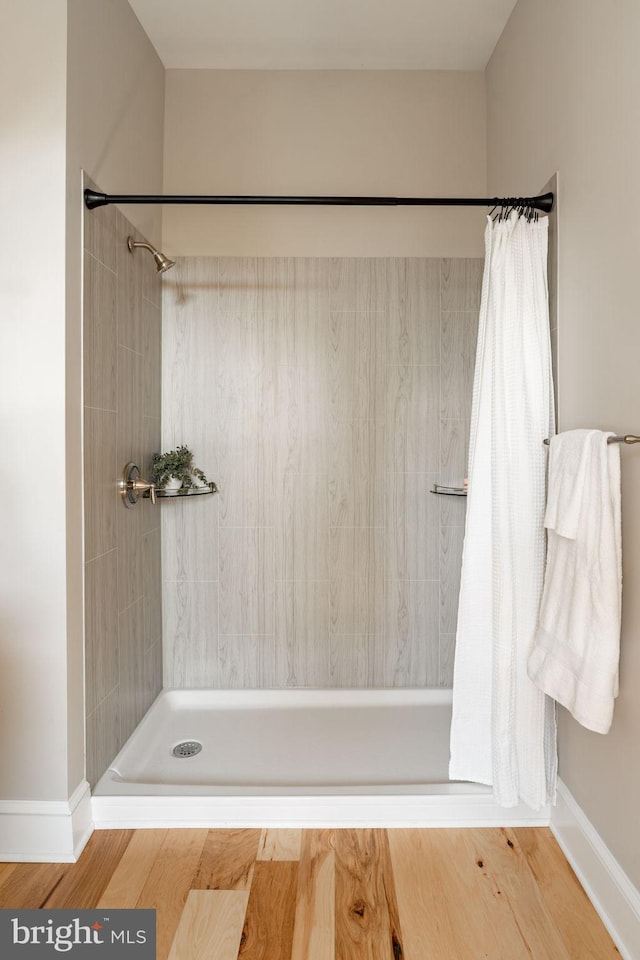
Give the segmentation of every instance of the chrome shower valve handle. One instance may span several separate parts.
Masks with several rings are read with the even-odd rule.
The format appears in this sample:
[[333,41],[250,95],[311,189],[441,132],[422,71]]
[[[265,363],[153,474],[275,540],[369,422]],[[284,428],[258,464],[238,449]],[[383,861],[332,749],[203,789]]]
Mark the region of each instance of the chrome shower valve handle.
[[129,508],[135,506],[140,496],[148,492],[152,504],[156,505],[156,488],[155,483],[149,482],[141,478],[138,467],[130,461],[124,468],[118,485],[123,502],[125,507]]

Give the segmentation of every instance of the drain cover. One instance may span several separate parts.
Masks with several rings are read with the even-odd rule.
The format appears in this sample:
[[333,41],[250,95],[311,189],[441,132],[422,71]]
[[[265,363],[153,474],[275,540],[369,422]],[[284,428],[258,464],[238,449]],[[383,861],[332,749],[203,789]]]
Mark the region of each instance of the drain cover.
[[202,749],[202,744],[199,742],[194,740],[190,740],[179,743],[172,749],[172,755],[178,758],[182,758],[191,757],[199,753]]

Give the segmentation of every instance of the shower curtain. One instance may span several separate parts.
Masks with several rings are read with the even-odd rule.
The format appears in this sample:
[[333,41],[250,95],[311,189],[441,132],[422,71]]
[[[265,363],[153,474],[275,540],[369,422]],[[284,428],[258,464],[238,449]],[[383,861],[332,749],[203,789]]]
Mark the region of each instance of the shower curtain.
[[522,802],[537,810],[555,799],[557,770],[555,704],[535,687],[527,676],[526,663],[535,632],[543,582],[545,543],[543,520],[545,496],[546,449],[542,441],[555,432],[547,283],[547,218],[531,222],[514,212],[495,223],[489,217],[485,234],[485,260],[472,405],[468,477],[469,485],[454,668],[450,778],[492,785],[496,801],[507,808]]

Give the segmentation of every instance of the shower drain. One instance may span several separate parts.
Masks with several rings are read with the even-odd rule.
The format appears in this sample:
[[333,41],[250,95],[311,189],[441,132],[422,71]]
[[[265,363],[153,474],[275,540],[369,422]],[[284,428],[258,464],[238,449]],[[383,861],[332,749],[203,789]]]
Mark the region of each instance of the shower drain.
[[188,740],[175,745],[172,751],[172,755],[178,758],[182,758],[191,757],[199,753],[202,749],[202,745],[200,742],[193,740]]

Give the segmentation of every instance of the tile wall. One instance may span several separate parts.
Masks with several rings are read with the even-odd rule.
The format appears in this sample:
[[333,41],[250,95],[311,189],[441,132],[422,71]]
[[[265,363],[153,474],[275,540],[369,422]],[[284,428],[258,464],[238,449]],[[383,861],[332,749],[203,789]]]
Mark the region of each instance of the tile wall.
[[134,509],[124,509],[116,483],[126,462],[134,461],[144,476],[160,444],[161,288],[151,255],[142,250],[130,255],[126,243],[128,234],[142,239],[115,206],[85,212],[84,237],[84,385],[86,720],[87,780],[94,785],[152,703],[162,684],[162,651],[160,509],[141,499]]
[[433,496],[429,491],[434,482],[461,484],[465,470],[482,269],[481,259],[182,259],[163,283],[163,450],[184,442],[194,451],[196,462],[220,486],[220,495],[162,503],[164,638],[164,684],[169,687],[418,687],[451,685],[465,507],[464,499]]

